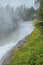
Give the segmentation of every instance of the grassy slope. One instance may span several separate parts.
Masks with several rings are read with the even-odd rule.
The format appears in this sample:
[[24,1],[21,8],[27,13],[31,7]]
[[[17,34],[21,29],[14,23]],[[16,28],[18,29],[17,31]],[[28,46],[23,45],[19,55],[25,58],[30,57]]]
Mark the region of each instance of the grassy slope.
[[32,33],[31,35],[26,38],[27,42],[26,42],[25,46],[15,51],[13,55],[11,60],[10,61],[8,65],[43,65],[43,34],[40,33],[38,29],[35,29]]

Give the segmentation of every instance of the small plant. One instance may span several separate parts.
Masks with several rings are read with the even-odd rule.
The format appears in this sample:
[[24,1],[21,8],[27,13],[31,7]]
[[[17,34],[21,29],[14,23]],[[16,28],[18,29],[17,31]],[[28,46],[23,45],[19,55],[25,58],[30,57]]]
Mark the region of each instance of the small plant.
[[35,20],[34,19],[33,23],[36,28],[39,29],[40,32],[43,33],[43,21]]

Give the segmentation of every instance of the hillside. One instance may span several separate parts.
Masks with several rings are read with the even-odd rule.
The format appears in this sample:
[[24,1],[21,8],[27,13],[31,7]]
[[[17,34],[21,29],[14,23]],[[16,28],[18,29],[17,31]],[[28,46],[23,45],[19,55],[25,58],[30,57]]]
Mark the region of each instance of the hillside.
[[18,49],[13,52],[13,55],[9,63],[7,64],[10,65],[43,65],[43,33],[42,35],[38,29],[35,29],[30,36],[29,36],[25,38],[25,43],[24,41],[25,45],[23,45]]

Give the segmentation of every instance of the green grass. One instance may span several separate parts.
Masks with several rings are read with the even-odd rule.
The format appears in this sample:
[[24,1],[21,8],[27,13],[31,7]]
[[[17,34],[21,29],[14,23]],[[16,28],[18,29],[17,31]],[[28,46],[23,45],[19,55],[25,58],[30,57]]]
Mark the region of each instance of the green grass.
[[42,35],[38,29],[35,29],[30,36],[26,37],[25,40],[27,40],[26,45],[25,43],[24,47],[19,48],[18,50],[14,51],[13,55],[8,65],[43,65],[43,33]]

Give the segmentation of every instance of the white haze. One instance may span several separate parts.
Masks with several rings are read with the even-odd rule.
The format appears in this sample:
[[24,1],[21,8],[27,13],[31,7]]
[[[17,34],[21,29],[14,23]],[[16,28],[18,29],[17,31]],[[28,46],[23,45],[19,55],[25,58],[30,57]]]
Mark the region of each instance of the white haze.
[[13,31],[18,27],[18,23],[17,18],[15,18],[14,12],[14,8],[13,8],[8,5],[4,8],[5,7],[0,7],[0,38],[2,38],[7,35],[11,33]]
[[17,7],[22,4],[24,4],[28,7],[34,6],[34,1],[36,0],[0,0],[0,4],[3,6],[7,5],[8,4],[12,6]]
[[[18,28],[18,24],[20,23],[18,21],[22,20],[22,18],[19,16],[19,12],[18,12],[19,10],[14,11],[16,7],[20,6],[20,5],[24,5],[25,4],[25,7],[29,7],[30,8],[31,6],[34,6],[34,1],[33,0],[27,0],[27,1],[26,0],[0,0],[0,39],[4,38],[4,36],[6,36],[9,35],[11,32],[15,31],[16,28]],[[10,4],[8,5],[8,4]],[[7,6],[6,6],[7,5]],[[9,6],[10,5],[10,6]],[[13,7],[12,7],[13,6]]]

